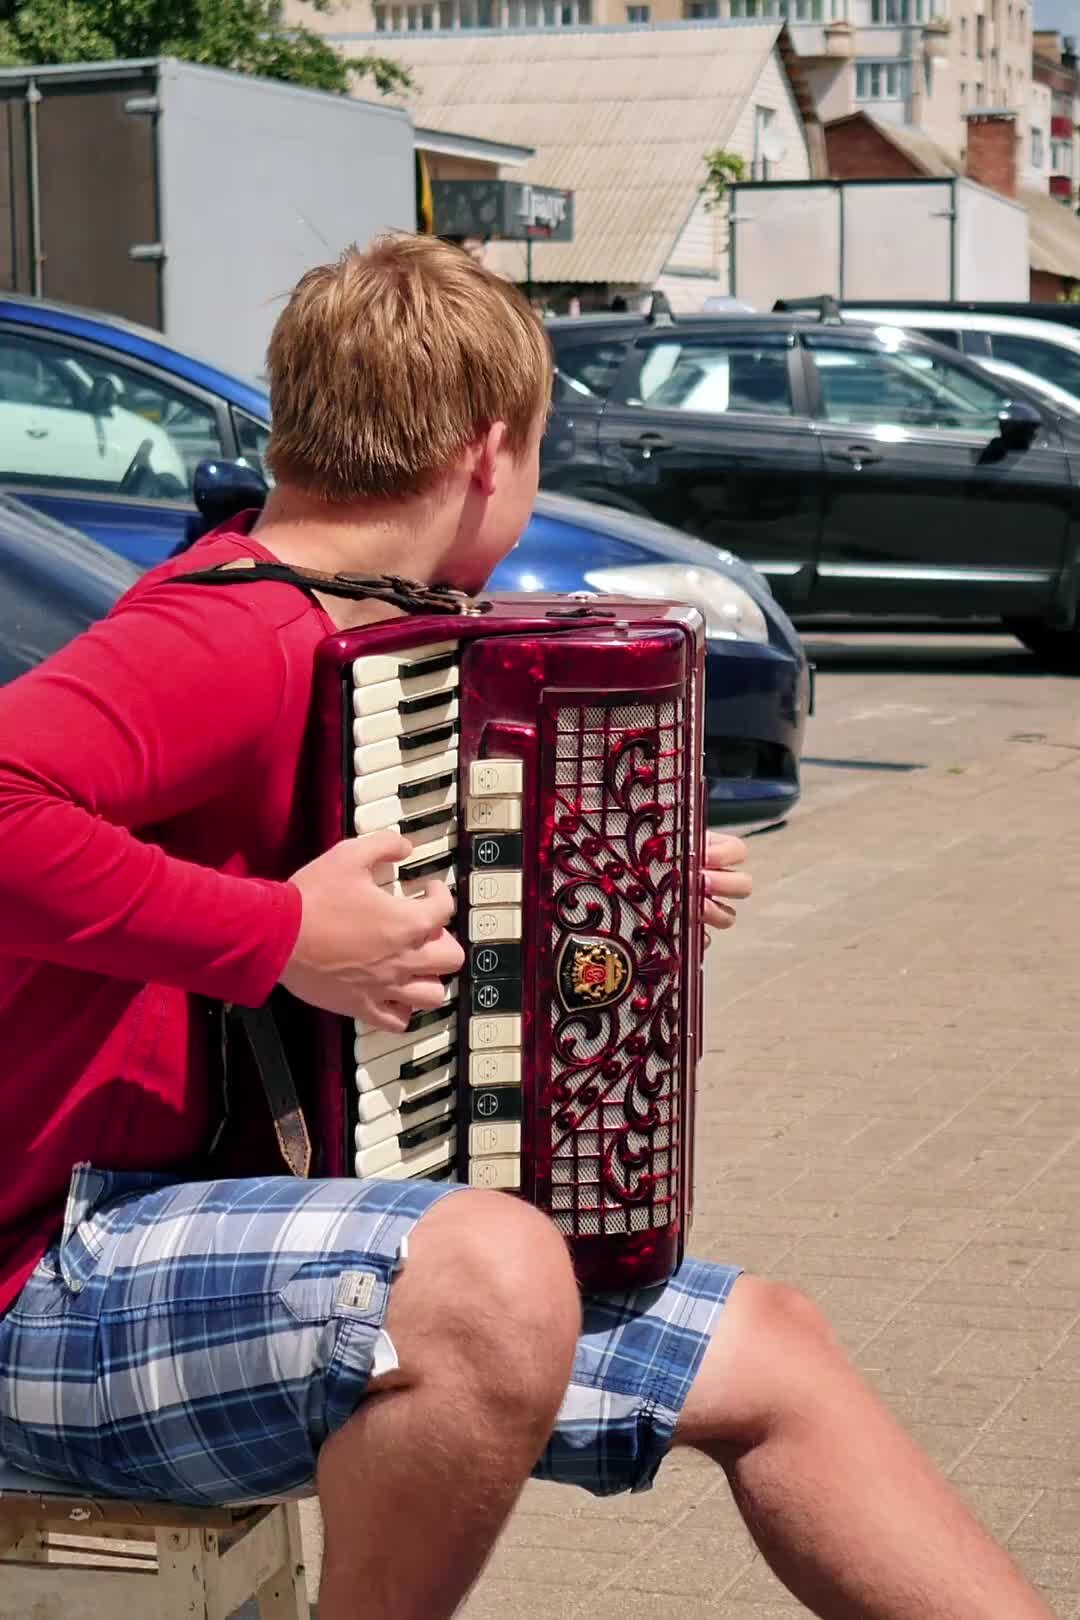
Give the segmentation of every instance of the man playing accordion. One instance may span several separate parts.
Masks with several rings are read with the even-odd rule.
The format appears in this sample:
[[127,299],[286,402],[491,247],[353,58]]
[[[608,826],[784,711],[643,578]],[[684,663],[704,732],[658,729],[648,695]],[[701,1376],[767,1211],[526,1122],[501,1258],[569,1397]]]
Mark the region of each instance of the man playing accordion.
[[[277,323],[270,351],[275,486],[262,518],[243,517],[142,579],[104,622],[0,694],[0,1133],[9,1153],[0,1193],[0,1448],[12,1463],[103,1494],[205,1504],[261,1499],[316,1483],[326,1528],[322,1620],[438,1620],[453,1613],[477,1577],[530,1473],[606,1495],[648,1488],[672,1446],[696,1447],[724,1470],[751,1531],[776,1574],[815,1613],[857,1620],[1037,1620],[1049,1611],[858,1378],[807,1299],[729,1266],[687,1259],[665,1285],[581,1301],[562,1236],[542,1213],[508,1194],[420,1179],[305,1180],[284,1175],[263,1101],[234,1073],[223,1101],[213,1058],[220,1006],[259,1007],[279,985],[305,1004],[391,1032],[438,1005],[463,952],[448,930],[452,898],[438,881],[409,900],[376,885],[373,870],[408,853],[396,832],[349,839],[303,864],[304,754],[316,644],[352,619],[356,605],[261,578],[221,591],[175,577],[226,563],[281,562],[326,573],[401,574],[475,593],[524,528],[535,493],[552,374],[544,334],[518,294],[454,248],[400,236],[305,275]],[[706,922],[721,927],[748,888],[737,840],[714,838],[706,864]]]

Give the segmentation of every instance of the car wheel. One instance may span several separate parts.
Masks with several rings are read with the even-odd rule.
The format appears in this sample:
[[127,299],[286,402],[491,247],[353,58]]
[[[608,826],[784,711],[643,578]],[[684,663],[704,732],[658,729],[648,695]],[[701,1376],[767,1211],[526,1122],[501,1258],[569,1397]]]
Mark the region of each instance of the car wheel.
[[1061,673],[1080,674],[1080,629],[1055,628],[1037,620],[1005,620],[1005,627],[1048,667]]

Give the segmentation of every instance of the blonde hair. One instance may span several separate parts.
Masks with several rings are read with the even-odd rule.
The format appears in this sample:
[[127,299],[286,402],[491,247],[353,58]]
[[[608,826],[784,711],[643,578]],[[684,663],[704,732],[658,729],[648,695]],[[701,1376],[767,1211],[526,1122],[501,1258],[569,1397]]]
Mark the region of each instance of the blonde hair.
[[331,504],[373,497],[392,498],[421,492],[494,422],[505,422],[510,452],[521,453],[550,401],[552,365],[546,334],[520,292],[456,248],[435,238],[402,234],[383,237],[365,251],[349,250],[335,263],[312,269],[301,279],[276,324],[268,351],[272,429],[266,460],[275,477]]

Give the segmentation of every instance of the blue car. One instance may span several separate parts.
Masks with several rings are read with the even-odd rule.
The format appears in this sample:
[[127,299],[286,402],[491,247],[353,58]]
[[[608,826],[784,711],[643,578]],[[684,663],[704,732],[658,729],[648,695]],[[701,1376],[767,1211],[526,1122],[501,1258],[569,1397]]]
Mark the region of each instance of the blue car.
[[[196,470],[208,462],[261,468],[269,434],[266,392],[168,346],[158,334],[115,319],[11,295],[0,295],[0,492],[85,535],[139,567],[151,566],[187,544],[205,526],[191,497]],[[783,816],[799,797],[798,761],[811,697],[811,675],[798,636],[761,575],[734,557],[647,519],[541,492],[525,535],[491,580],[493,590],[620,591],[693,602],[705,615],[708,638],[706,759],[712,821],[738,823]]]

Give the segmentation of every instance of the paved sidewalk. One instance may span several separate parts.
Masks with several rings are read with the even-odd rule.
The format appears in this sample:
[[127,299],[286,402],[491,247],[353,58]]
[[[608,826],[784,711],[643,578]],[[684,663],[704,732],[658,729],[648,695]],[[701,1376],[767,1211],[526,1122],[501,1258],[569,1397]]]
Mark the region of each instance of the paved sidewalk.
[[[757,893],[735,932],[710,951],[710,1019],[700,1118],[697,1252],[737,1260],[804,1287],[820,1300],[864,1369],[1036,1580],[1064,1620],[1080,1615],[1080,846],[1080,724],[1056,729],[1054,747],[1019,741],[967,766],[931,767],[800,815],[790,828],[752,841]],[[717,1470],[680,1456],[649,1495],[603,1503],[549,1486],[532,1486],[466,1612],[469,1620],[654,1619],[661,1610],[685,1620],[776,1620],[801,1614],[754,1553]]]

